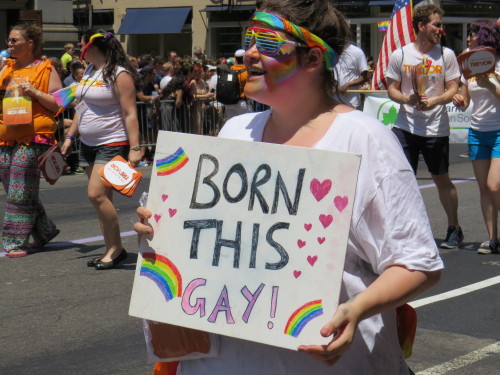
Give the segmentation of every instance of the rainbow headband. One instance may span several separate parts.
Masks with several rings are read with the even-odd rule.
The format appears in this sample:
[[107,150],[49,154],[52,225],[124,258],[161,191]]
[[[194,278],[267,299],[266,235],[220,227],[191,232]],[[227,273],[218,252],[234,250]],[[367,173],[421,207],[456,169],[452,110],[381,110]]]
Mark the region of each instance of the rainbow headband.
[[338,60],[338,56],[336,52],[319,37],[305,29],[290,22],[276,15],[263,12],[256,12],[250,21],[257,21],[292,35],[305,43],[310,47],[320,47],[324,53],[324,59],[327,70],[332,72]]
[[111,38],[115,36],[111,33],[109,32],[105,34],[103,33],[97,33],[92,35],[89,39],[89,41],[82,50],[80,59],[83,60],[86,53],[88,49],[96,39],[100,38],[104,38],[106,40]]

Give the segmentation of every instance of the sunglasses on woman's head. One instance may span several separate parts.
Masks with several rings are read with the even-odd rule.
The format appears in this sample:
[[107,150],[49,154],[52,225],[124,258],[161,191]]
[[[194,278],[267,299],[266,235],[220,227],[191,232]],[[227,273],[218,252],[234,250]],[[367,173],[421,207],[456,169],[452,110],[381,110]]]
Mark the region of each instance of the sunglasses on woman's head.
[[244,49],[246,50],[250,49],[255,42],[258,52],[266,56],[274,56],[278,54],[283,44],[287,44],[292,45],[299,47],[309,47],[304,44],[282,38],[279,34],[274,31],[270,30],[253,27],[248,27],[245,35],[244,44]]

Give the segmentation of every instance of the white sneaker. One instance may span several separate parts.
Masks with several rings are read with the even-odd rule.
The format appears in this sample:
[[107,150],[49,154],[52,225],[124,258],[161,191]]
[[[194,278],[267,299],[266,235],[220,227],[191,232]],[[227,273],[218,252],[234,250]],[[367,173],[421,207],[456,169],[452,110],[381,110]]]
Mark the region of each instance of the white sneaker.
[[489,254],[498,253],[499,251],[499,243],[494,241],[488,240],[489,241],[484,241],[477,250],[478,255],[479,254]]

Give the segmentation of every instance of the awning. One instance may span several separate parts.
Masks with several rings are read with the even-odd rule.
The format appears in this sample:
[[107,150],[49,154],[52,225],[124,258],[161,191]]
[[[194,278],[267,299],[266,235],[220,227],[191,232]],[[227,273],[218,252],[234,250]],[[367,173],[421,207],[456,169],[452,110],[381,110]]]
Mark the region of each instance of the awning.
[[202,11],[206,12],[217,11],[229,11],[227,10],[236,11],[252,11],[256,10],[255,5],[237,5],[233,6],[208,6],[201,10]]
[[191,7],[177,7],[173,8],[154,8],[128,9],[126,14],[118,31],[118,34],[161,34],[180,33],[192,9]]
[[371,1],[369,2],[369,6],[376,6],[391,5],[395,6],[395,2],[394,0],[390,1],[378,0],[374,0],[376,1]]

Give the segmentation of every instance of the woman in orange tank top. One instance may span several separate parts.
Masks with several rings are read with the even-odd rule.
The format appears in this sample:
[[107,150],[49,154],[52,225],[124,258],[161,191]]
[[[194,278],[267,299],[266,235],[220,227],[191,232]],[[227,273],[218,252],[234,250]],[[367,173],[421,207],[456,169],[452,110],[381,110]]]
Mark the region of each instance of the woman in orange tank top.
[[[2,237],[2,246],[10,258],[26,256],[31,251],[41,248],[60,232],[46,214],[39,197],[40,170],[38,164],[38,157],[56,143],[54,133],[56,129],[54,114],[58,108],[54,98],[50,93],[62,88],[59,77],[50,60],[41,61],[42,32],[40,28],[32,24],[22,24],[12,28],[8,41],[8,50],[12,58],[8,60],[0,72],[0,99],[12,97],[27,97],[27,114],[31,103],[31,117],[19,121],[11,120],[12,109],[9,103],[0,108],[0,178],[6,192],[6,206],[4,214]],[[34,239],[34,244],[29,244],[30,234]]]

